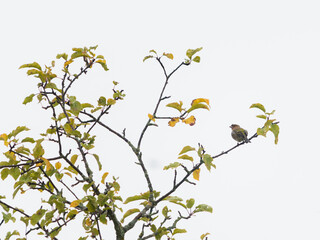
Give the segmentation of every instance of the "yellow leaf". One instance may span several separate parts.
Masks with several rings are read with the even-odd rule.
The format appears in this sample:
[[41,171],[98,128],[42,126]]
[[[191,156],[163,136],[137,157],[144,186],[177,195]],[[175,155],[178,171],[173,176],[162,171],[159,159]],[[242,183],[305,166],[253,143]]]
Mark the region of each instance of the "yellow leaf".
[[7,148],[9,144],[8,141],[7,143],[8,138],[7,134],[3,133],[5,134],[1,134],[0,136],[0,140],[3,140],[4,142],[4,144]]
[[196,119],[193,115],[188,118],[183,120],[182,122],[186,123],[184,124],[190,124],[188,125],[193,126],[195,124],[196,120]]
[[193,177],[194,179],[199,181],[200,173],[200,169],[196,169],[193,173]]
[[79,156],[75,154],[75,155],[72,156],[70,160],[72,164],[76,164],[75,163],[78,157]]
[[106,64],[106,60],[104,59],[99,59],[95,61],[97,62],[95,63],[102,63]]
[[64,68],[65,68],[73,62],[72,58],[71,60],[65,62],[64,64]]
[[47,158],[41,157],[39,158],[44,161],[46,165],[46,170],[49,171],[52,167],[49,161],[50,160],[45,159]]
[[55,166],[56,169],[60,169],[61,167],[61,163],[59,162],[58,161],[55,165]]
[[197,104],[201,102],[205,102],[208,106],[210,106],[209,101],[209,99],[201,98],[196,98],[198,99],[194,99],[191,104],[192,106]]
[[76,207],[83,201],[81,200],[75,200],[70,203],[70,207]]
[[163,56],[165,56],[170,59],[173,60],[173,58],[174,58],[172,53],[163,53]]
[[72,174],[68,172],[63,173],[65,174],[72,178]]
[[107,172],[105,172],[102,177],[101,183],[104,184],[105,184],[105,178],[107,177],[109,173]]
[[153,115],[149,114],[148,113],[148,118],[154,122],[155,122],[155,119]]
[[177,117],[175,117],[171,119],[168,123],[169,126],[174,127],[175,126],[178,121],[179,123],[179,118]]

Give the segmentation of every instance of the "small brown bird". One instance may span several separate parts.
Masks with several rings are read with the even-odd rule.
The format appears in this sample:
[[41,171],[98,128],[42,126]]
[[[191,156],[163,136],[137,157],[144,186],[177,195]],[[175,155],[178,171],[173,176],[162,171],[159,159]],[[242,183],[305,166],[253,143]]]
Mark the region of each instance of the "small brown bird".
[[231,134],[232,138],[238,142],[240,142],[245,141],[246,143],[250,142],[247,138],[248,134],[247,130],[246,130],[242,128],[238,125],[236,124],[232,124],[230,127],[232,130]]

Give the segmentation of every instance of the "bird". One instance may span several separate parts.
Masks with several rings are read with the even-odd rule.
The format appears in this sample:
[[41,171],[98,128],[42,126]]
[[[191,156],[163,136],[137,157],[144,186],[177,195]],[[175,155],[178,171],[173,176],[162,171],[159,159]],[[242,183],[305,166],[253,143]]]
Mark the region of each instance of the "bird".
[[245,141],[246,143],[250,142],[247,137],[248,135],[248,131],[242,128],[238,125],[236,124],[232,124],[230,127],[232,130],[231,134],[232,138],[238,142],[240,142]]

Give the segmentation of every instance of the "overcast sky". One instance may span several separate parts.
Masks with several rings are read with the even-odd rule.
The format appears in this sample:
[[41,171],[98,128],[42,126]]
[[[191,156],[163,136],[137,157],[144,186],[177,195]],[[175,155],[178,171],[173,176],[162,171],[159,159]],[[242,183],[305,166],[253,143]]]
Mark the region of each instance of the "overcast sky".
[[[198,185],[184,185],[176,194],[186,198],[195,197],[198,203],[207,203],[213,207],[213,214],[199,214],[187,223],[188,235],[181,235],[176,239],[198,239],[202,233],[211,232],[210,239],[219,240],[281,240],[320,239],[320,196],[319,192],[320,178],[319,170],[320,166],[318,129],[320,96],[319,92],[320,36],[320,6],[317,0],[225,1],[152,0],[138,1],[53,1],[37,0],[22,1],[0,1],[1,85],[0,104],[1,108],[0,133],[9,132],[19,125],[25,125],[32,129],[29,134],[35,138],[47,128],[46,112],[36,103],[21,105],[24,97],[36,91],[36,80],[26,76],[25,71],[17,69],[22,64],[36,61],[42,65],[51,63],[57,53],[70,52],[72,47],[78,47],[99,45],[97,53],[105,56],[110,71],[106,72],[96,67],[75,86],[75,93],[82,99],[94,102],[99,96],[111,94],[112,81],[118,81],[128,96],[110,114],[109,123],[120,132],[125,128],[128,137],[135,143],[147,119],[147,114],[152,112],[164,81],[162,70],[156,61],[149,60],[143,63],[142,59],[151,50],[174,53],[174,60],[164,60],[167,70],[173,69],[184,59],[187,48],[203,47],[200,63],[181,68],[172,78],[165,95],[172,96],[169,102],[182,100],[187,106],[194,98],[202,97],[210,99],[211,110],[195,111],[197,122],[192,128],[181,124],[173,128],[168,127],[166,121],[158,122],[159,127],[149,129],[142,144],[145,160],[155,186],[163,192],[171,187],[172,172],[162,172],[163,166],[176,160],[178,152],[186,145],[196,146],[200,142],[210,154],[214,155],[233,146],[235,142],[230,135],[229,125],[236,123],[247,129],[251,136],[264,122],[254,116],[261,113],[248,107],[253,103],[262,102],[268,111],[276,110],[275,116],[280,122],[279,144],[275,146],[273,136],[260,137],[215,161],[217,169],[208,173],[203,168]],[[98,135],[96,153],[106,162],[104,170],[120,178],[124,198],[147,190],[142,174],[127,146],[107,132],[101,131]],[[0,195],[11,188],[1,185]],[[171,114],[162,104],[159,112]],[[132,232],[127,239],[136,239],[136,232]],[[0,238],[4,238],[3,228],[2,224]]]

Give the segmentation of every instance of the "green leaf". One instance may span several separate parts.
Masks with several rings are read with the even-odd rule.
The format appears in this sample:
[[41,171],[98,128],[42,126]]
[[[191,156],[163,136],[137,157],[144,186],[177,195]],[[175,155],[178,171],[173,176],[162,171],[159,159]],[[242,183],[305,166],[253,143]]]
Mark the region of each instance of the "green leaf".
[[137,208],[133,208],[135,209],[130,209],[124,214],[122,220],[121,218],[121,223],[123,223],[125,218],[126,218],[131,215],[137,212],[139,212],[141,211]]
[[180,155],[185,153],[189,151],[193,151],[196,149],[190,146],[185,146],[181,151],[179,154]]
[[33,98],[35,95],[36,94],[32,94],[28,96],[24,99],[23,104],[25,104],[25,105],[30,102],[32,102]]
[[33,224],[33,226],[37,224],[44,215],[47,210],[43,209],[39,209],[36,213],[32,215],[30,219],[31,220],[30,222],[32,226]]
[[200,61],[200,57],[198,56],[194,57],[196,58],[193,58],[192,62],[193,61],[197,63],[201,62]]
[[208,212],[212,213],[213,210],[211,206],[205,204],[201,204],[197,206],[194,212],[196,213],[197,212]]
[[82,109],[81,103],[78,101],[76,101],[70,104],[71,112],[76,116],[78,116],[80,112]]
[[108,214],[104,213],[100,215],[99,219],[102,224],[107,224],[107,215]]
[[193,157],[189,156],[185,154],[180,156],[179,155],[178,159],[188,160],[193,161]]
[[101,96],[98,101],[98,105],[101,106],[105,106],[107,102],[106,98],[103,96]]
[[275,138],[275,144],[279,143],[278,142],[279,128],[280,127],[276,124],[272,124],[270,127],[270,131],[274,134]]
[[41,142],[44,140],[42,139],[43,140],[39,140],[35,141],[37,142],[36,145],[33,150],[33,155],[35,159],[37,159],[43,155],[45,151],[44,150],[42,146],[41,147]]
[[183,105],[182,101],[179,101],[179,103],[177,102],[170,103],[165,106],[170,107],[176,109],[180,112],[184,109],[182,109],[182,103]]
[[186,207],[190,209],[191,208],[192,208],[195,202],[195,199],[191,198],[192,199],[188,199],[186,202]]
[[203,159],[202,159],[205,164],[206,168],[210,171],[211,169],[213,158],[208,154],[204,154],[203,157]]
[[82,109],[85,108],[93,108],[94,106],[88,103],[82,103],[81,105]]
[[257,115],[256,117],[259,118],[266,119],[268,118],[264,115]]
[[66,62],[68,58],[68,55],[65,53],[61,53],[63,54],[59,54],[55,57],[58,59],[63,58]]
[[95,158],[99,167],[99,172],[102,168],[102,165],[99,159],[99,156],[97,154],[93,154],[93,155]]
[[253,104],[249,107],[252,108],[257,108],[263,111],[264,112],[266,112],[265,108],[262,104],[258,103],[254,103],[256,104]]
[[173,162],[175,163],[171,163],[163,168],[163,170],[174,169],[180,166],[182,164],[178,162]]
[[185,233],[188,232],[184,229],[180,229],[176,228],[173,230],[172,236],[173,235],[181,233]]
[[34,139],[30,137],[28,137],[24,138],[21,142],[28,142],[33,143],[36,141]]
[[11,139],[9,138],[14,137],[20,133],[20,132],[24,131],[28,131],[31,129],[29,129],[25,126],[19,126],[8,135],[8,139]]
[[21,173],[19,169],[20,168],[18,168],[14,167],[16,168],[12,168],[9,170],[9,174],[16,180],[18,179]]
[[193,55],[202,50],[202,47],[194,49],[188,49],[186,53],[187,57],[190,59],[191,59]]
[[1,172],[1,179],[4,180],[6,179],[9,173],[9,169],[8,168],[4,168]]
[[100,193],[98,196],[98,198],[97,202],[100,206],[104,206],[106,203],[108,199],[108,196],[104,194]]
[[36,62],[35,62],[28,64],[24,64],[19,67],[19,69],[24,68],[35,68],[41,71],[42,70],[40,65]]
[[151,55],[147,55],[149,56],[145,56],[143,59],[143,62],[148,59],[151,58],[155,57]]
[[166,205],[162,210],[162,213],[165,218],[168,218],[168,214],[171,210],[170,211]]
[[109,70],[106,64],[106,60],[102,59],[99,59],[95,62],[98,63],[102,66],[105,71],[108,71]]
[[14,230],[11,234],[10,230],[9,233],[8,231],[4,240],[9,240],[12,236],[16,235],[20,236],[20,233],[18,231]]

